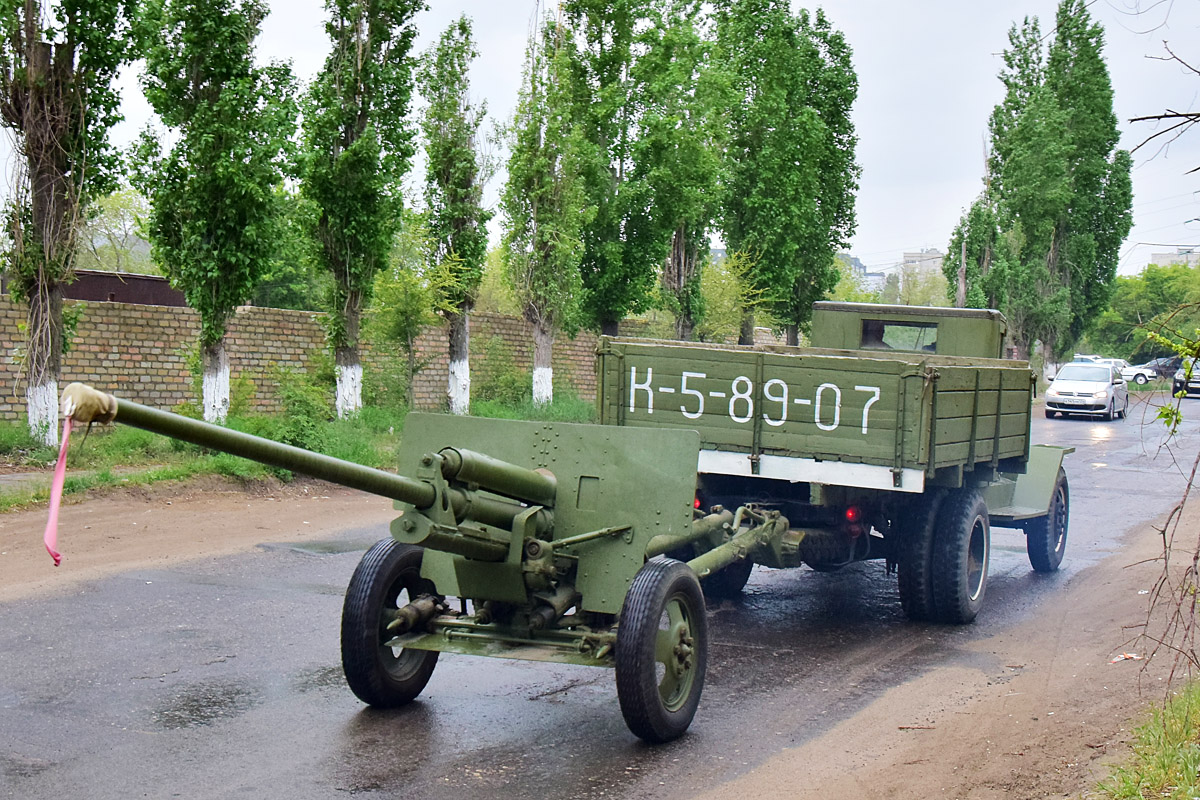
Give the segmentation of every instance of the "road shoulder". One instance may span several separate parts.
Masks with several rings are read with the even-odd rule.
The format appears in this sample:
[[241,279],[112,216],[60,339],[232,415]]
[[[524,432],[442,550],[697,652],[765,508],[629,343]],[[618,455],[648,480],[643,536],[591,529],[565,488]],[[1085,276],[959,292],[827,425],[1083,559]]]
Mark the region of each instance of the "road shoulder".
[[[856,797],[898,800],[1075,797],[1090,791],[1127,752],[1133,726],[1139,724],[1150,705],[1164,699],[1169,655],[1153,661],[1113,658],[1136,648],[1130,641],[1146,620],[1148,594],[1160,572],[1161,536],[1149,525],[1127,535],[1124,550],[1074,577],[1063,592],[1057,592],[1024,623],[974,644],[980,667],[942,667],[888,691],[868,707],[820,737],[776,755],[756,769],[701,796],[710,800],[788,797],[794,799]],[[1193,505],[1179,530],[1200,530],[1200,514]]]

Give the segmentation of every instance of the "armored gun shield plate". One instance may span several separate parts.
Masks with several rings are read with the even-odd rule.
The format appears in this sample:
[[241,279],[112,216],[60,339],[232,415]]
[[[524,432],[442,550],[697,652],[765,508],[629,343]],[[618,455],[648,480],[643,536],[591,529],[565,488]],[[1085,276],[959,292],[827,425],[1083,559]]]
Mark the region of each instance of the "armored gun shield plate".
[[[630,583],[644,563],[647,543],[658,534],[683,534],[691,529],[700,436],[692,430],[629,428],[600,425],[499,420],[411,412],[406,420],[399,462],[400,474],[417,475],[422,456],[449,447],[464,448],[526,468],[548,470],[557,478],[553,541],[604,529],[628,527],[628,531],[601,537],[569,548],[579,559],[577,582],[584,611],[619,613]],[[427,551],[421,574],[434,582],[441,594],[488,599],[498,587],[486,585],[485,573],[499,577],[499,564],[479,564],[480,572],[465,568],[468,560],[452,554]]]

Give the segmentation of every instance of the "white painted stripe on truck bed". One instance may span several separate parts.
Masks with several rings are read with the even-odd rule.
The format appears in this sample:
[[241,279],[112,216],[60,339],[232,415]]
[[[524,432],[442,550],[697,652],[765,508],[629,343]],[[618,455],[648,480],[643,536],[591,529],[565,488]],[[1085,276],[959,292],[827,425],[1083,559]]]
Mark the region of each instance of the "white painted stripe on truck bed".
[[[923,492],[925,475],[921,470],[906,468],[902,469],[900,486],[895,485],[891,467],[782,456],[762,455],[760,459],[758,477],[772,478],[793,481],[915,493]],[[699,456],[699,472],[752,476],[749,454],[711,450],[701,450]]]

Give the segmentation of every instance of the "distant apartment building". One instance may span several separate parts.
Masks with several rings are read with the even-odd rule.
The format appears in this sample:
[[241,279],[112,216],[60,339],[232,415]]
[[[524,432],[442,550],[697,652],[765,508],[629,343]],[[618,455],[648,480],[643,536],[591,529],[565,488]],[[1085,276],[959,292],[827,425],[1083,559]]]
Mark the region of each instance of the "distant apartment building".
[[915,269],[921,272],[941,272],[945,254],[936,248],[928,248],[915,252],[904,252],[901,266],[906,269]]
[[862,274],[862,285],[864,290],[879,293],[883,291],[887,281],[887,273],[882,271],[869,271]]
[[1177,265],[1182,265],[1190,267],[1196,267],[1200,266],[1200,252],[1192,248],[1180,248],[1174,253],[1152,253],[1150,259],[1149,263],[1156,264],[1160,266]]

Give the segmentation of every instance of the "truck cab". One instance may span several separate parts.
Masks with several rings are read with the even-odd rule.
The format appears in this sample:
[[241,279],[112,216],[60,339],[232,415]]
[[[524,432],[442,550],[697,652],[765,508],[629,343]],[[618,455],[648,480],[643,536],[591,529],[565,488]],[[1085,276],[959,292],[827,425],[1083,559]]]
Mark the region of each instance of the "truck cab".
[[997,310],[904,306],[834,302],[816,302],[813,307],[811,345],[816,348],[852,350],[885,350],[953,356],[1002,359],[1003,344],[1008,325],[1003,315]]

